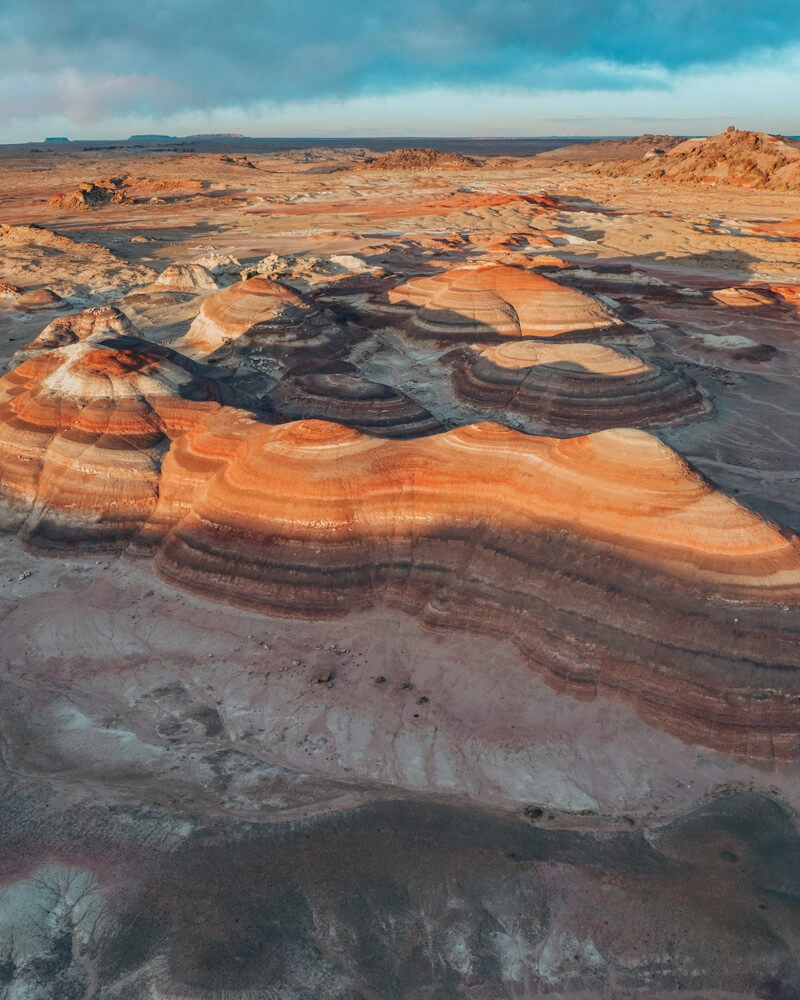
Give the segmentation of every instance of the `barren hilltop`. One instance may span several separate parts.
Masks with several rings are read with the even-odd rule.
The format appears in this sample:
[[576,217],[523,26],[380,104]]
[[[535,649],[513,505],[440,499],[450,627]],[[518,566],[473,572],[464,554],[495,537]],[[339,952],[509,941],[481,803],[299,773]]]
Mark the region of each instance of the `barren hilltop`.
[[[677,143],[653,143],[643,153],[643,162],[626,162],[629,158],[609,149],[608,162],[597,165],[597,171],[611,175],[667,180],[685,184],[717,184],[756,189],[781,191],[800,190],[800,145],[781,137],[759,132],[739,130],[732,126],[724,132],[707,138],[690,139]],[[651,137],[642,137],[641,144]]]

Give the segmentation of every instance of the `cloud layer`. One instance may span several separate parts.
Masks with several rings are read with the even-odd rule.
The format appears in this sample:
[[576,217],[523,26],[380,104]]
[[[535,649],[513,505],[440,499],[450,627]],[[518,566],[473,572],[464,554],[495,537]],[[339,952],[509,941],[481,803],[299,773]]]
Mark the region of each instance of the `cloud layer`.
[[673,73],[757,59],[800,41],[797,0],[618,0],[366,0],[241,0],[233,5],[214,0],[138,0],[134,5],[98,0],[29,0],[0,8],[0,113],[5,122],[57,114],[84,124],[116,114],[158,117],[169,113],[276,102],[359,98],[441,88],[511,87],[530,92],[650,89],[666,88]]

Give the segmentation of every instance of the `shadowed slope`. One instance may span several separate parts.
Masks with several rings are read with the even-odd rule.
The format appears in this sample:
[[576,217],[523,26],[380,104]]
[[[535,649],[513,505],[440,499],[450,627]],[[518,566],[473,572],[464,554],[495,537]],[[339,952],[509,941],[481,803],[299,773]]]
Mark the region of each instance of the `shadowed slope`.
[[270,404],[276,412],[289,419],[319,418],[354,427],[361,431],[378,437],[399,438],[421,437],[441,431],[442,427],[430,413],[407,396],[389,386],[338,373],[321,373],[284,377],[268,395]]
[[347,342],[346,333],[331,314],[305,299],[294,290],[277,282],[255,276],[207,297],[186,335],[173,343],[174,347],[191,357],[224,360],[260,352],[264,349],[275,349],[286,359],[337,357]]
[[677,369],[662,367],[596,344],[513,341],[490,347],[479,345],[461,349],[453,355],[452,382],[457,396],[499,418],[506,414],[519,414],[545,432],[580,434],[615,427],[657,428],[678,425],[710,416],[713,410],[710,400],[691,378]]

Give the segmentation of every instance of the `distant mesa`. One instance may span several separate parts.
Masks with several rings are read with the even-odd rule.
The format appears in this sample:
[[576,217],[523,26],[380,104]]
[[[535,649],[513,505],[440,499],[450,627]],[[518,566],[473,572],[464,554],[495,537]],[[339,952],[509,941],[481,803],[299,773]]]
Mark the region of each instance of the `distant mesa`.
[[432,276],[414,278],[372,301],[375,310],[404,318],[404,329],[418,337],[461,341],[487,338],[554,337],[579,331],[604,330],[620,323],[608,307],[588,294],[562,285],[537,272],[501,264],[484,263],[458,266]]
[[184,137],[189,140],[205,140],[244,139],[248,137],[240,133],[202,133],[200,134],[192,134]]
[[364,380],[347,373],[326,373],[322,372],[285,377],[266,395],[274,412],[290,420],[313,418],[331,421],[351,427],[372,436],[398,439],[420,437],[441,432],[442,426],[428,411],[404,394],[389,386]]
[[431,148],[417,148],[411,147],[398,149],[368,160],[358,167],[365,166],[371,170],[398,171],[482,167],[486,161],[454,152],[441,152]]
[[66,137],[48,137],[43,141],[46,143],[55,144],[62,143],[67,143],[71,141]]
[[578,434],[618,427],[656,429],[708,418],[713,412],[712,402],[697,384],[682,371],[647,363],[607,346],[585,343],[538,342],[519,339],[494,346],[476,345],[458,350],[452,357],[451,380],[457,397],[480,409],[490,419],[523,418],[540,433]]
[[207,297],[185,336],[175,341],[172,346],[193,358],[219,360],[252,358],[264,353],[279,355],[282,362],[297,361],[302,357],[327,358],[339,356],[349,343],[347,332],[327,310],[306,299],[294,290],[278,282],[256,276],[236,283]]
[[137,134],[131,135],[127,141],[132,142],[165,142],[186,141],[209,140],[240,139],[247,138],[239,133],[210,133],[208,134],[193,134],[185,136],[179,136],[160,134]]

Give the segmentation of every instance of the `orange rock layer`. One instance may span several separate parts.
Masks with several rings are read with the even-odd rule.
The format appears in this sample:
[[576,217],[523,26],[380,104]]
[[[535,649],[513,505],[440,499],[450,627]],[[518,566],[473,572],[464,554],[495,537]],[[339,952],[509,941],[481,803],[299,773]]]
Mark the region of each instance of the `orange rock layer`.
[[800,542],[713,489],[669,448],[641,430],[613,430],[565,440],[527,436],[496,424],[477,424],[410,441],[382,440],[330,422],[307,420],[276,426],[221,402],[220,390],[187,360],[164,348],[126,337],[116,349],[99,341],[80,341],[32,359],[0,380],[0,489],[3,524],[37,547],[92,546],[153,555],[161,577],[192,592],[277,614],[317,618],[380,605],[402,608],[428,626],[495,635],[513,642],[551,685],[581,699],[606,694],[627,700],[646,720],[690,742],[753,758],[791,757],[800,741]]
[[137,331],[126,315],[115,307],[106,305],[87,309],[81,312],[57,318],[47,325],[37,337],[14,355],[14,364],[19,364],[41,353],[98,335],[105,334],[112,336],[136,336]]
[[470,340],[486,338],[552,337],[579,331],[606,329],[620,323],[607,307],[587,294],[561,285],[537,272],[501,264],[482,264],[455,267],[432,276],[415,278],[391,290],[386,297],[374,299],[373,306],[376,310],[402,318],[408,332],[420,337],[448,340]]
[[131,336],[112,339],[84,340],[34,356],[0,380],[0,525],[18,530],[31,546],[49,548],[73,544],[116,547],[134,537],[155,507],[158,495],[161,460],[173,438],[211,408],[217,408],[223,395],[217,383],[195,372],[190,361],[167,349]]
[[228,409],[180,437],[165,459],[158,507],[142,536],[156,551],[157,570],[168,581],[201,594],[279,614],[319,617],[380,604],[401,607],[428,625],[497,635],[512,640],[555,687],[583,699],[602,693],[623,697],[651,722],[687,740],[753,757],[790,756],[795,746],[800,718],[800,653],[797,612],[784,612],[776,601],[796,603],[800,597],[800,544],[709,487],[664,445],[641,431],[609,431],[568,441],[529,437],[493,424],[474,425],[415,442],[380,441],[336,425],[311,420],[271,428]]
[[345,333],[333,316],[315,304],[309,302],[293,289],[274,281],[259,277],[252,277],[206,297],[199,313],[185,336],[174,342],[173,347],[193,358],[219,360],[273,350],[279,351],[283,359],[334,357],[340,353],[346,342]]

